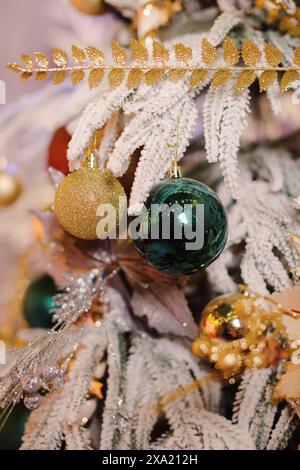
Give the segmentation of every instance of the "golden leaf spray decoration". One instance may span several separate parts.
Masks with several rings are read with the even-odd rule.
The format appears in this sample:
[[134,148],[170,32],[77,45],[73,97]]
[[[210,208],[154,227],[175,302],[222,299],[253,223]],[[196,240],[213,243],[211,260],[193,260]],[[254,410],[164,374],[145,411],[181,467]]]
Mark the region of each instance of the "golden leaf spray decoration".
[[259,80],[260,93],[261,92],[266,91],[275,81],[276,80],[278,75],[276,71],[272,70],[267,70],[269,71],[265,71],[260,75]]
[[254,66],[258,63],[261,58],[261,53],[257,45],[251,41],[247,39],[243,41],[242,52],[242,57],[245,64],[249,66]]
[[149,56],[147,48],[139,41],[135,39],[132,39],[130,45],[133,60],[139,64],[145,64],[148,60]]
[[274,46],[270,44],[266,43],[264,46],[264,50],[266,59],[268,63],[271,67],[277,67],[278,65],[282,60],[282,53]]
[[295,51],[293,59],[293,63],[297,66],[300,66],[300,47],[298,47]]
[[105,56],[102,50],[92,46],[88,46],[86,49],[87,55],[90,60],[96,65],[99,66],[104,62]]
[[186,46],[180,43],[178,43],[174,46],[174,50],[176,58],[179,62],[183,62],[186,63],[192,59],[193,55],[192,48]]
[[199,69],[199,70],[193,70],[190,76],[190,84],[192,87],[196,87],[206,79],[208,75],[208,71]]
[[239,93],[243,91],[252,85],[256,79],[255,71],[251,70],[245,70],[240,73],[237,77],[235,87],[235,93]]
[[75,62],[79,64],[83,64],[85,62],[86,56],[85,51],[82,49],[81,49],[75,45],[72,45],[72,56]]
[[290,70],[286,72],[285,72],[281,80],[280,84],[280,88],[282,92],[286,91],[291,84],[295,81],[299,79],[299,72],[295,70]]
[[159,63],[164,64],[168,62],[170,57],[168,49],[162,44],[156,41],[153,41],[153,56],[155,63]]
[[233,66],[238,62],[240,57],[240,53],[233,40],[229,37],[227,37],[224,42],[224,61],[228,64],[232,66]]
[[128,59],[127,51],[116,42],[114,41],[112,44],[111,48],[112,50],[112,57],[116,64],[120,65],[124,65]]
[[137,68],[133,68],[135,69],[130,70],[128,76],[128,80],[127,84],[128,88],[137,88],[142,82],[144,78],[144,73],[141,69]]
[[[118,42],[113,42],[111,46],[111,54],[112,60],[106,62],[103,50],[90,45],[84,49],[73,44],[70,56],[63,50],[55,48],[52,54],[52,61],[43,52],[37,52],[32,56],[25,54],[21,56],[22,64],[12,63],[7,66],[13,73],[18,73],[23,81],[27,81],[33,76],[38,80],[44,80],[51,74],[53,84],[57,85],[63,83],[69,75],[72,84],[76,86],[86,78],[90,88],[99,87],[106,75],[111,89],[118,87],[126,80],[128,88],[136,88],[143,83],[152,86],[166,78],[174,83],[186,79],[188,84],[194,88],[202,83],[212,74],[212,88],[222,87],[231,80],[235,80],[234,93],[241,92],[252,85],[254,81],[258,79],[261,92],[266,91],[279,77],[281,91],[286,91],[294,81],[299,79],[300,65],[300,47],[295,50],[293,60],[293,66],[288,67],[281,65],[283,57],[280,51],[270,43],[265,44],[262,51],[260,47],[251,40],[245,39],[240,50],[232,38],[228,35],[224,40],[222,53],[224,61],[221,65],[217,65],[217,48],[205,38],[200,42],[200,53],[182,43],[175,44],[173,50],[176,61],[170,61],[171,51],[161,43],[153,40],[151,52],[141,41],[132,38],[129,50],[124,49]],[[263,51],[267,64],[260,65]],[[194,58],[202,59],[202,65],[195,64]]]
[[204,39],[203,38],[202,45],[202,58],[205,64],[212,66],[215,63],[217,55],[216,48],[213,46],[211,44],[208,40]]
[[215,74],[212,81],[212,87],[214,88],[218,88],[222,86],[228,82],[231,79],[232,75],[231,71],[227,69],[220,69],[222,70],[218,70]]
[[60,49],[55,48],[54,47],[52,56],[53,58],[53,62],[56,66],[61,67],[63,67],[67,65],[68,59],[67,53],[63,51]]

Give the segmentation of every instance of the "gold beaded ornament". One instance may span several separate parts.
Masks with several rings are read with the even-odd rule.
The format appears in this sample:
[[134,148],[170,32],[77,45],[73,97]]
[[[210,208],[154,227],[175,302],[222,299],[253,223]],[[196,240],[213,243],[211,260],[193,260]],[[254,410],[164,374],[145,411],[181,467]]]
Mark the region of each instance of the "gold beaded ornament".
[[277,24],[279,31],[283,33],[287,33],[293,37],[300,37],[300,8],[292,5],[292,3],[288,0],[255,0],[255,6],[260,9],[264,10],[266,13],[266,22],[269,24]]
[[95,240],[109,235],[104,226],[101,232],[98,224],[101,218],[97,213],[98,208],[102,205],[111,205],[116,211],[111,215],[115,215],[110,227],[114,224],[113,228],[116,229],[118,222],[123,215],[121,212],[126,210],[125,204],[120,204],[120,198],[126,198],[124,189],[116,177],[109,171],[98,168],[94,152],[98,145],[96,133],[94,139],[89,149],[86,150],[85,168],[74,171],[65,177],[56,190],[54,205],[55,213],[58,221],[64,229],[70,234],[78,238],[86,240]]
[[195,355],[201,358],[205,358],[218,369],[223,378],[232,383],[236,382],[234,378],[246,368],[254,369],[266,367],[279,360],[287,344],[284,327],[281,320],[283,313],[293,314],[285,309],[271,298],[254,293],[243,286],[240,293],[221,295],[212,300],[205,308],[201,316],[199,337],[192,343],[192,350]]

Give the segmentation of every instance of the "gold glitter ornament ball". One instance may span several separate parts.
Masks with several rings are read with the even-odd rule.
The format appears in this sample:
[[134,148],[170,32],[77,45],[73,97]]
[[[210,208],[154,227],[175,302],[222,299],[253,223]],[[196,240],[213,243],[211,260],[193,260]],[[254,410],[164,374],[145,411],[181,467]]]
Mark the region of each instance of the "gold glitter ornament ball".
[[66,176],[58,187],[55,195],[54,208],[58,221],[67,232],[78,238],[88,240],[95,240],[106,233],[100,234],[96,232],[98,223],[102,218],[96,215],[98,207],[102,204],[110,204],[115,208],[117,216],[116,223],[116,227],[121,216],[119,206],[119,197],[125,197],[125,192],[122,186],[116,178],[110,172],[102,170],[98,168],[85,168],[73,172]]
[[22,188],[18,178],[5,172],[6,171],[0,171],[0,206],[4,207],[13,204],[17,199],[22,192]]

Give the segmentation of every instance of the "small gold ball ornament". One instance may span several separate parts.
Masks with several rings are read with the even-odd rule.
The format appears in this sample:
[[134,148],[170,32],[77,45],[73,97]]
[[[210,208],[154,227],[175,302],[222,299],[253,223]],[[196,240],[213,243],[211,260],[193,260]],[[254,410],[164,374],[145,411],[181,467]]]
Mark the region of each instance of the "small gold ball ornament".
[[122,186],[117,179],[113,176],[111,172],[102,170],[98,168],[84,168],[73,172],[66,176],[56,190],[54,206],[56,216],[59,222],[66,231],[75,237],[86,240],[94,240],[106,235],[107,232],[99,233],[98,223],[102,217],[97,216],[97,210],[101,204],[109,204],[115,208],[116,216],[115,226],[122,215],[120,212],[120,197],[125,197],[125,192]]
[[19,179],[15,176],[10,174],[5,171],[0,171],[0,206],[4,207],[10,205],[15,202],[21,193],[22,189]]
[[245,291],[237,294],[228,294],[216,297],[204,309],[201,316],[199,336],[192,344],[192,351],[197,357],[205,358],[219,370],[222,376],[230,381],[245,368],[257,368],[266,367],[279,360],[282,348],[281,342],[284,336],[284,328],[281,321],[282,307],[266,297]]
[[78,10],[83,13],[90,15],[100,15],[106,12],[106,8],[103,0],[70,0],[71,4]]
[[201,317],[200,330],[212,340],[234,340],[243,337],[247,330],[247,316],[246,311],[251,312],[251,300],[240,294],[227,294],[218,297],[209,303],[204,310]]

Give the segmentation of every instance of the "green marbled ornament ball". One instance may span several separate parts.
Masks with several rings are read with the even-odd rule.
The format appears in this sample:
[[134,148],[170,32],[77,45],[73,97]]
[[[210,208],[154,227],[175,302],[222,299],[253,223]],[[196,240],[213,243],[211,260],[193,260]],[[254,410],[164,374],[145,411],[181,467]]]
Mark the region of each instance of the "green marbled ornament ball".
[[[195,180],[186,178],[172,178],[155,186],[151,191],[145,203],[145,208],[140,217],[139,235],[134,237],[134,242],[138,251],[151,266],[160,271],[175,275],[188,275],[206,267],[214,261],[221,253],[226,243],[228,230],[227,217],[223,205],[215,192],[205,185]],[[164,224],[167,224],[168,210],[170,223],[170,237],[165,231]],[[194,234],[194,238],[190,237]]]
[[50,328],[53,326],[52,319],[52,315],[49,311],[55,307],[53,298],[58,292],[55,282],[51,276],[47,275],[44,275],[31,282],[26,291],[23,300],[23,305],[24,315],[27,322],[32,328]]

